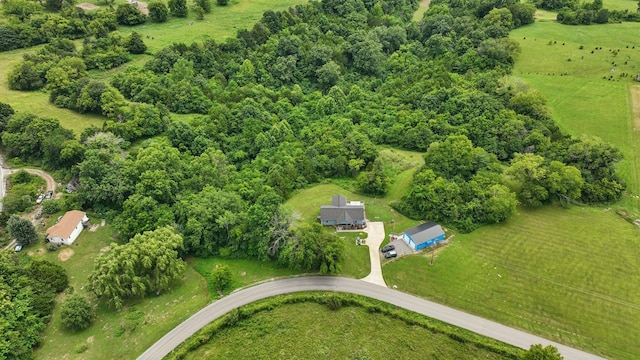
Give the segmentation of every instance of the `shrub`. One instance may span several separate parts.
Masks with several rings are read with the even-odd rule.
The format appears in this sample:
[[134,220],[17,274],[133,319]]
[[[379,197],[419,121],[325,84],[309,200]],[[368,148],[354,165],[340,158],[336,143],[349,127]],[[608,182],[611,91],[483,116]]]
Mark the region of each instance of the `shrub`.
[[146,15],[142,14],[138,8],[132,5],[128,4],[122,4],[117,7],[116,13],[116,19],[119,24],[132,26],[141,24],[145,22],[147,17]]
[[221,291],[225,289],[229,285],[231,281],[231,273],[230,269],[228,265],[216,265],[216,267],[212,270],[211,275],[211,280],[216,290]]
[[167,6],[164,2],[160,1],[152,1],[148,4],[149,16],[153,22],[166,22],[168,18],[169,14],[169,10]]
[[187,9],[186,0],[169,0],[168,5],[172,16],[179,17],[186,17],[187,15]]
[[59,249],[59,245],[55,243],[49,242],[47,242],[45,246],[48,251],[54,252],[58,250]]
[[48,215],[53,214],[60,211],[61,209],[61,202],[58,200],[47,200],[49,201],[44,201],[42,204],[42,211],[43,213]]
[[77,331],[82,330],[90,326],[94,320],[96,316],[95,310],[86,298],[76,295],[72,295],[62,304],[61,313],[62,322],[63,326],[73,331]]

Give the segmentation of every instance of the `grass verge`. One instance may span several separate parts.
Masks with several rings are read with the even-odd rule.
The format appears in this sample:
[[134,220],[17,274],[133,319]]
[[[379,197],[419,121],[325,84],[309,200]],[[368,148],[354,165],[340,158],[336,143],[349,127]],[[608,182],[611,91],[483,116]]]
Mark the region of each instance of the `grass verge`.
[[[226,358],[249,359],[267,358],[326,359],[379,359],[390,357],[404,359],[419,358],[476,359],[515,359],[522,352],[518,349],[455,327],[369,299],[349,294],[331,294],[311,292],[275,297],[240,308],[213,322],[193,336],[167,357],[171,359]],[[302,334],[306,341],[299,341]]]
[[193,269],[199,273],[207,284],[208,291],[211,298],[218,298],[219,295],[214,285],[211,281],[210,274],[213,269],[218,265],[226,265],[230,268],[232,275],[230,286],[223,293],[229,294],[232,290],[270,279],[300,274],[301,272],[293,269],[281,268],[276,267],[273,263],[250,259],[232,259],[219,257],[199,258],[192,257],[188,259],[188,263]]

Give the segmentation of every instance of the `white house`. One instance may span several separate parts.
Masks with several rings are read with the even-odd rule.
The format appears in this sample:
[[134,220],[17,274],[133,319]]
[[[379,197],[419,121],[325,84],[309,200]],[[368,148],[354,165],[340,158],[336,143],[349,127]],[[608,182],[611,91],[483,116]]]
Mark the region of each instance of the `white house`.
[[84,226],[89,220],[85,212],[77,210],[67,211],[60,221],[48,229],[47,230],[47,241],[61,245],[71,245],[83,230]]

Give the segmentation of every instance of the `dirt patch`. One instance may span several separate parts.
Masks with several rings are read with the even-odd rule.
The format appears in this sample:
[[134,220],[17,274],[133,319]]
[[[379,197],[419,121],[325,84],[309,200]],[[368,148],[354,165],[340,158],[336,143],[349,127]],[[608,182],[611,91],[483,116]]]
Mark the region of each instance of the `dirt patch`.
[[66,249],[61,250],[58,255],[59,260],[65,262],[63,261],[67,261],[72,255],[73,257],[74,252],[73,250],[69,248],[64,248]]
[[101,247],[100,253],[104,253],[110,250],[110,246],[106,246],[102,248]]
[[97,231],[97,230],[99,227],[99,225],[97,224],[93,224],[88,230],[89,232],[93,232]]
[[247,276],[246,275],[246,272],[242,272],[240,275],[243,277]]
[[428,7],[430,3],[431,0],[424,0],[421,2],[421,6],[424,7]]
[[90,337],[86,339],[87,343],[93,343],[94,341],[94,336],[90,336]]
[[143,14],[148,16],[149,12],[146,2],[142,2],[138,1],[136,6],[140,11]]
[[634,85],[630,87],[632,104],[632,108],[634,120],[634,130],[639,132],[640,128],[640,85]]
[[79,8],[80,8],[86,11],[89,10],[94,10],[99,8],[99,6],[93,4],[87,3],[82,3],[75,6]]

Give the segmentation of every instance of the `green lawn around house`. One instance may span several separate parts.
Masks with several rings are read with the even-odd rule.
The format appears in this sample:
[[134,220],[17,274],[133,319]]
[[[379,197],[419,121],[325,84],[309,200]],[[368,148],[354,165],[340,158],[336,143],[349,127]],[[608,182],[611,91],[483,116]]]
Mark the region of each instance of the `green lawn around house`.
[[250,259],[233,259],[218,257],[199,258],[193,257],[188,259],[188,263],[193,269],[199,273],[206,282],[210,297],[215,299],[220,296],[211,281],[210,275],[212,270],[218,265],[228,265],[232,274],[230,286],[223,292],[228,294],[233,290],[263,281],[271,279],[301,274],[301,272],[297,270],[277,267],[273,262],[262,262],[258,260]]
[[[56,307],[51,321],[43,333],[43,342],[34,352],[34,359],[134,359],[140,354],[174,327],[206,305],[210,300],[205,283],[201,276],[188,266],[182,282],[174,285],[171,290],[158,296],[151,296],[145,299],[127,301],[123,311],[116,311],[101,304],[96,306],[97,318],[92,326],[80,332],[74,333],[61,328],[60,307]],[[105,251],[112,241],[110,228],[108,224],[94,232],[83,231],[73,245],[63,247],[55,252],[48,252],[41,243],[37,249],[34,245],[29,248],[29,254],[37,258],[43,258],[63,266],[67,272],[73,292],[83,295],[97,304],[94,297],[88,288],[88,278],[93,268],[94,259],[101,251]],[[99,224],[101,219],[90,215],[91,223]],[[47,226],[55,222],[57,215],[50,216]],[[56,301],[61,302],[67,294],[62,293]]]
[[637,357],[640,339],[629,334],[640,334],[640,265],[637,250],[640,246],[640,233],[637,228],[618,217],[613,210],[605,207],[570,208],[546,207],[537,210],[518,209],[518,214],[503,224],[485,226],[469,234],[458,234],[436,257],[433,266],[429,266],[430,254],[424,254],[405,257],[384,266],[383,271],[387,283],[397,285],[399,290],[418,295],[574,347],[614,359],[633,359]]

